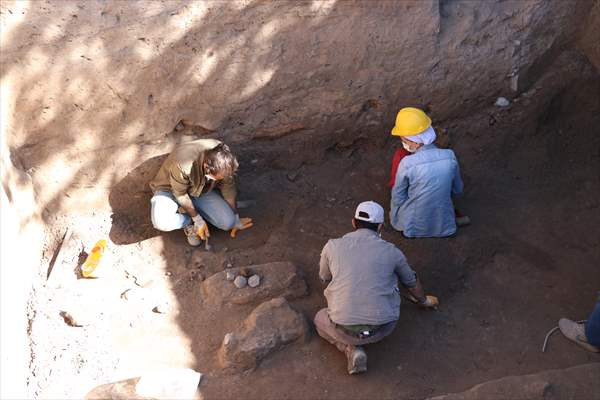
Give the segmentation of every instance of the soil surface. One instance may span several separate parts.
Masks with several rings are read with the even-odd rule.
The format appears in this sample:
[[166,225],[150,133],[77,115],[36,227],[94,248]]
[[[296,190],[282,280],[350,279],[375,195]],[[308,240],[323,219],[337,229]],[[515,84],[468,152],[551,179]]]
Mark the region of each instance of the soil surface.
[[[528,109],[514,105],[502,113],[494,108],[463,122],[447,125],[465,136],[454,148],[461,163],[466,192],[455,204],[473,221],[453,237],[441,239],[407,239],[387,226],[382,237],[400,247],[419,275],[427,292],[440,297],[439,311],[424,311],[404,301],[397,330],[382,342],[368,346],[368,372],[360,376],[347,376],[345,357],[313,331],[307,343],[291,345],[265,359],[255,371],[237,375],[223,373],[215,357],[225,334],[234,330],[251,311],[252,306],[228,305],[214,312],[202,305],[199,282],[229,265],[240,266],[288,260],[297,264],[309,286],[309,296],[290,302],[310,320],[325,303],[318,275],[319,253],[328,239],[350,232],[353,210],[360,201],[374,200],[389,208],[388,170],[396,142],[392,138],[380,141],[359,140],[349,144],[334,146],[309,163],[295,163],[296,167],[283,169],[280,163],[264,154],[265,145],[257,142],[239,150],[242,168],[239,173],[240,200],[255,200],[255,204],[241,211],[241,215],[254,218],[255,226],[234,238],[213,228],[210,240],[213,251],[189,247],[182,232],[161,233],[152,228],[149,219],[149,190],[146,185],[162,158],[147,160],[114,187],[109,197],[110,209],[93,211],[83,210],[53,224],[59,232],[70,225],[76,239],[65,250],[64,262],[54,266],[49,281],[36,287],[30,333],[34,356],[32,362],[34,395],[42,397],[80,397],[99,384],[135,377],[162,366],[190,367],[204,374],[199,390],[204,398],[420,398],[464,390],[483,381],[600,361],[600,356],[583,351],[556,333],[551,339],[546,353],[540,352],[545,335],[561,317],[584,320],[592,309],[600,284],[600,248],[598,243],[600,220],[600,135],[594,134],[600,114],[588,111],[600,109],[596,97],[586,103],[563,94],[560,104],[553,106],[562,117],[540,118],[535,130],[524,134],[518,128]],[[88,250],[106,232],[111,241],[97,280],[80,279],[76,272],[82,261],[81,244]],[[84,327],[67,326],[59,311],[76,312],[83,307]],[[168,301],[172,308],[167,314],[152,312],[153,307]],[[576,104],[585,115],[567,112]],[[478,131],[469,131],[469,126],[486,126]],[[488,134],[488,139],[470,140]],[[598,81],[588,89],[593,93]]]

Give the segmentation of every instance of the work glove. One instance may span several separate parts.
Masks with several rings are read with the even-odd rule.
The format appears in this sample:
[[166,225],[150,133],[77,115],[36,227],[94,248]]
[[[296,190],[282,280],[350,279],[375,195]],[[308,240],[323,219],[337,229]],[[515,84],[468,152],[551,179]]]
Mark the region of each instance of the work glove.
[[427,294],[425,301],[419,303],[420,306],[426,308],[436,308],[439,304],[438,298],[436,296],[428,295]]
[[253,226],[253,223],[251,218],[240,218],[238,213],[237,215],[236,213],[235,218],[236,219],[235,224],[230,233],[230,237],[234,238],[236,237],[237,231],[247,229]]
[[199,214],[192,218],[192,220],[194,224],[194,230],[200,238],[202,240],[206,240],[210,235],[209,229],[207,224],[202,217]]

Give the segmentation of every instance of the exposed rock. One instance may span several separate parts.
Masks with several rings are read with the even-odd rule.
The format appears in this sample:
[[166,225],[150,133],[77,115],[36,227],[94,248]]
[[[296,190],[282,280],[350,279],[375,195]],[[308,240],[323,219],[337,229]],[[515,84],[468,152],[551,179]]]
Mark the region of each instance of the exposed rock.
[[146,374],[142,376],[136,385],[136,393],[146,398],[159,399],[192,399],[196,392],[202,376],[203,375],[191,369],[183,368],[171,368]]
[[226,335],[219,351],[219,362],[224,369],[235,371],[254,369],[262,359],[285,345],[301,339],[305,339],[308,335],[308,325],[303,315],[291,308],[284,298],[275,298],[260,305],[246,318],[240,330]]
[[260,282],[260,276],[255,274],[248,279],[248,285],[253,288],[259,286]]
[[229,271],[226,271],[226,280],[228,281],[232,281],[234,280],[236,276],[233,272]]
[[298,170],[293,170],[295,171],[291,171],[286,174],[287,179],[292,182],[295,182],[298,177],[299,177],[300,171]]
[[506,98],[502,97],[498,97],[495,103],[496,106],[501,107],[506,107],[511,103]]
[[164,301],[157,305],[151,310],[156,313],[165,314],[169,313],[172,309],[170,302],[166,301]]
[[85,313],[80,312],[74,313],[69,312],[65,311],[61,311],[59,314],[69,326],[77,327],[81,327],[89,325],[90,321],[86,318]]
[[518,84],[519,82],[519,76],[520,75],[516,74],[510,77],[510,87],[513,92],[518,92],[519,88]]
[[86,400],[98,400],[102,399],[123,400],[170,399],[193,399],[195,395],[202,376],[203,375],[190,369],[182,368],[170,368],[154,372],[138,377],[102,385],[98,386],[90,391],[85,397]]
[[542,399],[546,400],[571,399],[600,399],[600,363],[590,363],[562,370],[550,370],[535,374],[520,376],[510,376],[486,382],[479,384],[464,392],[443,395],[431,398],[430,400],[475,400],[482,399],[493,400],[516,399]]
[[[307,287],[305,282],[298,274],[296,266],[289,262],[275,262],[266,264],[252,266],[252,270],[262,277],[262,283],[256,288],[246,287],[238,289],[225,279],[226,272],[224,271],[215,274],[204,281],[201,286],[201,291],[203,299],[208,305],[219,305],[224,303],[243,304],[257,304],[265,300],[276,297],[285,297],[289,299],[301,297],[307,295]],[[231,272],[238,273],[240,268],[232,268]]]
[[234,285],[239,289],[243,288],[245,287],[247,283],[247,279],[243,276],[239,275],[241,276],[237,276],[234,280]]
[[108,399],[115,400],[146,400],[146,398],[137,394],[135,389],[140,377],[110,383],[97,386],[85,395],[84,400],[104,400]]

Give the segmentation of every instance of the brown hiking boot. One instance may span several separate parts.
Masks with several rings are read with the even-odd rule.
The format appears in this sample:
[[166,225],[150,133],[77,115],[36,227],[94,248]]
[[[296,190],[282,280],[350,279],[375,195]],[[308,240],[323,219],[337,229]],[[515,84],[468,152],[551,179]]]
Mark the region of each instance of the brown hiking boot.
[[587,338],[585,334],[585,327],[584,325],[571,320],[562,317],[559,321],[558,325],[561,332],[565,337],[576,343],[588,351],[596,353],[600,352],[599,348],[588,343]]
[[348,346],[346,352],[347,359],[348,363],[347,365],[348,373],[351,375],[362,373],[367,371],[367,355],[365,351],[362,347],[358,346]]

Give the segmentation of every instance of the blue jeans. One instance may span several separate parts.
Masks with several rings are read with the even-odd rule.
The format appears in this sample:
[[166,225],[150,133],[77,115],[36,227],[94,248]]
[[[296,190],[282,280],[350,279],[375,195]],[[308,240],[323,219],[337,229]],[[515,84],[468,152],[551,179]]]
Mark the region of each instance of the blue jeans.
[[594,309],[588,319],[585,325],[585,334],[587,339],[589,343],[595,346],[600,347],[600,296],[597,301]]
[[[157,191],[151,199],[151,220],[154,227],[159,230],[164,231],[169,231],[180,229],[192,223],[189,215],[178,213],[179,205],[171,192],[163,191]],[[190,196],[195,209],[207,222],[216,227],[223,230],[229,230],[233,228],[236,220],[234,212],[229,205],[220,194],[214,191],[211,191],[198,197]]]

